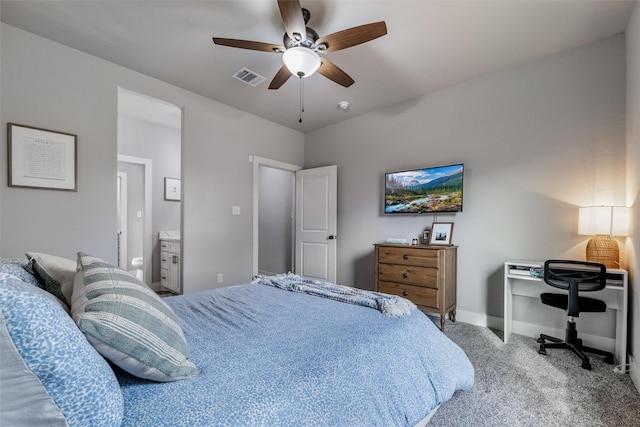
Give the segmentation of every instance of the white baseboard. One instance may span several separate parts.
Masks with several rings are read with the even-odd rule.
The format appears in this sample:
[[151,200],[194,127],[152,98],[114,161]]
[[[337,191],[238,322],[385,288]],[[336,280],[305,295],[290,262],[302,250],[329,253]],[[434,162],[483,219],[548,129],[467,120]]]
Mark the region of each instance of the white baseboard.
[[[462,322],[471,324],[500,330],[504,330],[504,323],[503,318],[499,317],[491,316],[485,314],[458,310],[455,317]],[[565,330],[561,329],[546,327],[540,325],[519,321],[512,321],[512,332],[521,335],[532,337],[537,337],[542,333],[560,338],[565,337]],[[615,352],[615,339],[582,333],[581,332],[580,337],[586,345],[612,352]]]
[[460,310],[456,310],[456,320],[478,326],[486,327],[496,329],[503,330],[503,319],[500,317],[490,316],[485,314]]

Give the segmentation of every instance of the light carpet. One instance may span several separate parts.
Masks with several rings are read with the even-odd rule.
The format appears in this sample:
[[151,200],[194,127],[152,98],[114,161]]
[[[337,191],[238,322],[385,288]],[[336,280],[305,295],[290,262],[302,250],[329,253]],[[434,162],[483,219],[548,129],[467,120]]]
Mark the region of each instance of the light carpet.
[[[475,368],[475,384],[469,391],[456,393],[451,400],[443,404],[431,420],[428,426],[491,426],[528,427],[545,426],[597,426],[640,427],[640,395],[628,374],[613,373],[613,365],[604,364],[602,357],[590,355],[592,371],[581,369],[581,360],[569,350],[547,349],[548,356],[537,354],[538,344],[534,338],[513,334],[507,345],[502,342],[502,332],[459,322],[451,322],[446,320],[445,333],[465,351]],[[439,318],[431,318],[439,325]]]

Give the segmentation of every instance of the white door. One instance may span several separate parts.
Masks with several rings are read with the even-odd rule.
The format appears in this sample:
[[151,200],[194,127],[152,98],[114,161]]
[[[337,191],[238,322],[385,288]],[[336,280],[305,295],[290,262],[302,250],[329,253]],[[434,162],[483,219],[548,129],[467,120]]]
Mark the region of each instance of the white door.
[[337,244],[336,240],[337,224],[337,165],[296,171],[296,199],[295,270],[296,274],[323,279],[335,283],[336,279],[336,262]]

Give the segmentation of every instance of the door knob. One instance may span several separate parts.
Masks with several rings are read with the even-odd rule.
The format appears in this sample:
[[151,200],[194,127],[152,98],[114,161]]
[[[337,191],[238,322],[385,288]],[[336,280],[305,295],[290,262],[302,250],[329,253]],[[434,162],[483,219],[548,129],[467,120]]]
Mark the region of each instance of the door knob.
[[329,235],[328,238],[330,240],[334,240],[335,238],[335,236],[333,235]]

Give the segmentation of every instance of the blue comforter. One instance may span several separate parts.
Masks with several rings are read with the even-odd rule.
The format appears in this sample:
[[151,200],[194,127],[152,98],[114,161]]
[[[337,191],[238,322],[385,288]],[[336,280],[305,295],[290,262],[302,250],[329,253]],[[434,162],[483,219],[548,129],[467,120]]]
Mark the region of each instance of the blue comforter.
[[456,390],[466,390],[473,384],[474,370],[464,352],[437,329],[425,315],[415,308],[409,316],[389,317],[374,309],[256,284],[247,284],[165,299],[179,317],[190,348],[191,359],[202,373],[196,378],[168,383],[157,383],[139,379],[116,370],[124,396],[124,426],[413,426],[422,419],[435,407],[450,398]]

